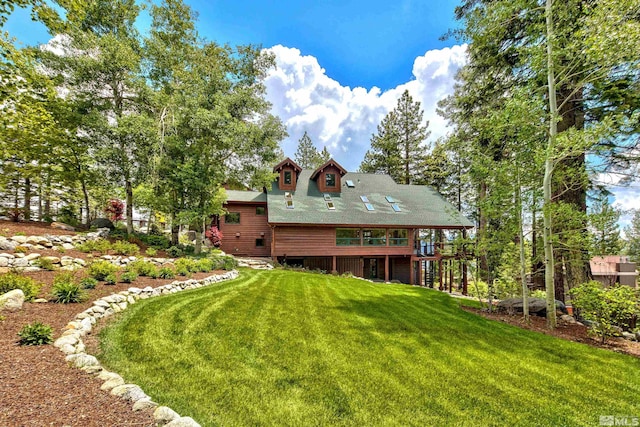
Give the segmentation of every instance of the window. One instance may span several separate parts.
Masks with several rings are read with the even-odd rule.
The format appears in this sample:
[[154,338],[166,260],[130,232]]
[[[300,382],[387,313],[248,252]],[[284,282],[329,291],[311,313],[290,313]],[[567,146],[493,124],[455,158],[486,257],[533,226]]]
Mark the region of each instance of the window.
[[325,176],[325,186],[328,187],[335,187],[336,185],[336,175],[332,173],[326,173]]
[[387,201],[387,202],[391,203],[395,203],[395,199],[394,201],[393,197],[389,196],[385,196],[385,198]]
[[408,246],[408,231],[405,229],[389,229],[389,246]]
[[367,230],[363,230],[362,235],[363,233],[363,245],[386,246],[386,229],[369,229]]
[[257,206],[256,209],[256,215],[265,215],[266,213],[266,207],[262,206]]
[[346,183],[347,187],[352,188],[356,187],[355,186],[353,181],[351,180],[346,180]]
[[225,223],[228,224],[240,224],[240,213],[234,212],[230,212],[225,215]]
[[401,209],[397,203],[393,203],[391,206],[395,213],[396,212],[401,212]]
[[336,228],[336,246],[358,246],[361,244],[360,237],[360,229],[340,228]]
[[367,211],[373,211],[375,210],[372,204],[370,203],[365,203],[365,208],[366,206]]
[[292,172],[290,171],[284,171],[284,184],[286,184],[290,185],[292,182]]
[[294,209],[294,205],[293,200],[286,200],[285,203],[287,209]]
[[369,203],[369,200],[367,196],[361,195],[360,198],[363,203]]
[[331,201],[332,199],[331,200],[331,195],[326,193],[324,193],[323,196],[324,200],[327,201]]
[[326,205],[329,211],[330,210],[335,210],[336,208],[335,209],[335,205],[332,201],[328,201],[327,200]]
[[264,247],[265,245],[265,239],[263,238],[259,238],[255,240],[255,246],[258,247]]

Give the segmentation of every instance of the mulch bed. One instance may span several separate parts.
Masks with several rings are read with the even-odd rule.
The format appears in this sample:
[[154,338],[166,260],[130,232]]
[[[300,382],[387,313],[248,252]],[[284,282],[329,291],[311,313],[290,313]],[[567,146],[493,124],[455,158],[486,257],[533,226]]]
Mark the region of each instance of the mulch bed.
[[620,338],[609,338],[605,344],[601,344],[601,339],[590,335],[587,327],[578,324],[568,325],[559,325],[555,330],[549,330],[546,325],[546,318],[537,316],[530,316],[530,320],[529,324],[525,323],[523,316],[504,313],[488,312],[487,310],[462,306],[464,310],[477,314],[489,319],[506,323],[522,328],[554,336],[559,338],[613,351],[626,354],[640,358],[640,342],[635,342]]
[[[153,279],[146,277],[140,277],[132,284],[119,283],[115,285],[98,284],[95,289],[88,291],[89,299],[82,303],[71,304],[41,303],[25,303],[22,310],[15,312],[2,312],[0,319],[0,426],[154,426],[152,410],[132,412],[132,404],[101,390],[101,381],[81,370],[69,367],[65,361],[65,355],[52,345],[38,346],[21,346],[17,344],[19,338],[17,334],[24,325],[38,321],[52,326],[54,340],[60,336],[66,326],[77,314],[91,306],[93,301],[103,296],[125,290],[133,286],[141,288],[148,286],[156,287],[185,278],[167,279]],[[23,233],[28,236],[49,234],[68,235],[74,232],[53,229],[40,223],[15,223],[0,220],[0,234],[7,236]],[[39,271],[25,274],[44,284],[38,296],[49,300],[53,278],[57,272],[51,271]],[[67,255],[76,258],[89,259],[88,254],[68,249],[64,254],[51,250],[33,250],[42,255]],[[96,350],[98,328],[83,339],[89,349]],[[191,278],[200,279],[219,272],[193,274]]]

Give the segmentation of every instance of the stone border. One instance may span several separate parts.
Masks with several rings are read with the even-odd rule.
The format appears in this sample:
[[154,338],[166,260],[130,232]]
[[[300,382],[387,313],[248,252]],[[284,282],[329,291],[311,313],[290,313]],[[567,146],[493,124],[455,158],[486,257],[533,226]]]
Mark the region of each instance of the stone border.
[[216,283],[237,278],[239,274],[236,269],[220,275],[215,275],[199,280],[190,279],[182,282],[177,281],[155,288],[147,287],[143,289],[132,287],[127,290],[100,298],[93,302],[93,306],[76,315],[74,320],[68,323],[62,335],[52,344],[66,354],[65,360],[73,366],[96,376],[103,381],[101,389],[132,403],[134,411],[156,408],[153,414],[154,420],[160,425],[168,427],[199,427],[200,425],[190,417],[182,417],[171,409],[165,406],[158,406],[138,385],[125,383],[124,379],[116,373],[106,371],[95,357],[86,353],[82,337],[90,332],[99,319],[108,317],[125,309],[139,300],[157,296],[176,293],[184,290],[200,288]]

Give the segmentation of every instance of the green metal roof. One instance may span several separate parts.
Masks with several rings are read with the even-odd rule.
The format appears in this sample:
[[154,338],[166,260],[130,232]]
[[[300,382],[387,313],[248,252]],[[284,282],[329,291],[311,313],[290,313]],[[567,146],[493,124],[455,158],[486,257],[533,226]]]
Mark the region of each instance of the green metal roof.
[[[294,208],[289,210],[285,205],[285,191],[279,189],[277,182],[273,184],[272,190],[267,193],[269,223],[278,224],[300,224],[394,226],[438,227],[447,228],[470,228],[474,225],[430,186],[396,184],[390,176],[374,174],[348,173],[341,178],[341,193],[329,193],[335,209],[328,209],[323,194],[319,191],[315,181],[309,180],[314,170],[302,170],[297,181],[296,191],[291,192]],[[369,211],[359,196],[366,196],[374,210]],[[354,188],[347,187],[346,180],[354,181]],[[394,211],[392,204],[398,204],[399,212]],[[385,196],[392,196],[393,203],[387,201]]]
[[227,202],[232,202],[255,203],[263,203],[267,202],[267,197],[264,192],[250,191],[226,190],[227,196]]

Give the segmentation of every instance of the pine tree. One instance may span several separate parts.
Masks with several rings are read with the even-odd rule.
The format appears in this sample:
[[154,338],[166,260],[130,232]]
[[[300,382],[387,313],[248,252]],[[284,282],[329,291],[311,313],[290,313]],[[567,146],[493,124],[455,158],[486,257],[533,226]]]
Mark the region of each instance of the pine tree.
[[625,238],[626,243],[625,246],[625,252],[630,258],[632,262],[640,263],[640,209],[634,211],[635,212],[630,224],[624,228]]
[[325,154],[326,146],[322,154],[318,152],[307,132],[305,131],[299,142],[297,150],[294,156],[296,163],[301,167],[307,169],[315,169],[323,164],[327,159],[323,161],[323,154]]
[[414,102],[408,90],[405,90],[398,101],[396,108],[385,116],[378,128],[378,133],[371,138],[371,149],[365,154],[365,158],[360,167],[361,172],[380,173],[386,173],[392,176],[397,183],[408,184],[416,181],[420,166],[424,160],[423,152],[425,148],[422,143],[429,137],[428,122],[422,125],[424,113],[418,100]]
[[602,197],[594,204],[589,216],[590,227],[591,225],[593,255],[616,255],[620,253],[621,249],[620,233],[618,223],[621,212],[610,205],[606,197]]

